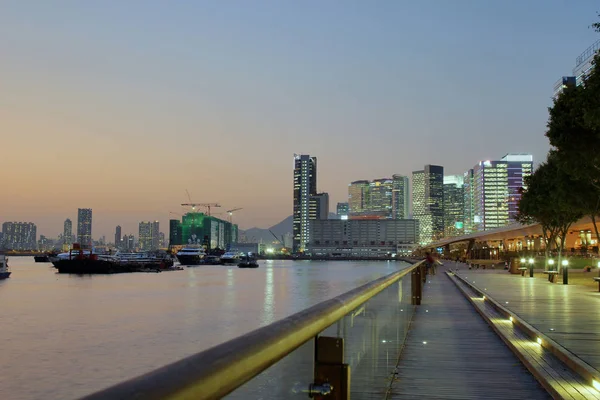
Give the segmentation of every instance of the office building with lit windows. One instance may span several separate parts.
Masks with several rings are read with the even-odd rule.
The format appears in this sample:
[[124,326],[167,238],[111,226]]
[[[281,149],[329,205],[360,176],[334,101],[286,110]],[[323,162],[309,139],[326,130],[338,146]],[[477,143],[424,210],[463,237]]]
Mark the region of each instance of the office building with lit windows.
[[328,219],[329,211],[329,197],[328,193],[318,193],[318,194],[310,196],[309,203],[309,220],[320,219]]
[[464,231],[464,177],[461,175],[452,175],[448,176],[444,176],[444,237],[452,237],[462,235]]
[[368,210],[369,194],[369,180],[358,180],[349,184],[348,189],[348,195],[349,217],[362,215]]
[[371,181],[367,180],[354,181],[349,185],[348,190],[349,218],[374,219],[403,219],[408,217],[408,177],[394,174],[392,178],[385,178],[375,179]]
[[435,240],[442,238],[444,233],[444,218],[443,201],[444,197],[443,178],[444,170],[442,166],[430,165],[425,165],[424,169],[419,171],[414,171],[412,175],[413,181],[413,218],[419,221],[420,236],[419,241],[421,245],[425,245]]
[[309,155],[304,155],[294,154],[294,178],[293,201],[293,251],[296,253],[303,253],[309,240],[310,224],[310,198],[317,194],[317,158]]
[[347,202],[338,202],[337,205],[336,210],[336,214],[338,219],[348,219],[349,213],[349,203]]
[[67,218],[64,222],[63,236],[63,240],[62,247],[63,245],[63,250],[69,250],[72,245],[72,222],[71,220]]
[[572,71],[572,76],[564,76],[555,83],[553,93],[553,98],[556,99],[567,87],[574,86],[579,86],[583,84],[585,80],[585,77],[589,75],[594,66],[593,61],[595,55],[600,49],[600,39],[590,46],[576,58],[575,66]]
[[81,207],[78,211],[77,236],[77,240],[82,248],[92,248],[92,209],[88,208],[81,209]]
[[397,174],[392,175],[392,219],[409,219],[409,178],[405,176]]

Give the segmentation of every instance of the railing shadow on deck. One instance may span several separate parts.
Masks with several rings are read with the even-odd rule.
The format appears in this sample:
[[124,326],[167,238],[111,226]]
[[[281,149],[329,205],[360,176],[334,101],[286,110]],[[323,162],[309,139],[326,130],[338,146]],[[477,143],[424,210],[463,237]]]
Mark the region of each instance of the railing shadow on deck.
[[145,399],[218,399],[226,396],[230,399],[271,398],[306,398],[310,395],[318,399],[328,391],[327,399],[347,399],[352,392],[352,399],[381,398],[392,380],[398,356],[405,340],[415,307],[420,301],[425,276],[423,261],[405,260],[414,264],[283,319],[211,348],[140,376],[84,397],[85,400]]

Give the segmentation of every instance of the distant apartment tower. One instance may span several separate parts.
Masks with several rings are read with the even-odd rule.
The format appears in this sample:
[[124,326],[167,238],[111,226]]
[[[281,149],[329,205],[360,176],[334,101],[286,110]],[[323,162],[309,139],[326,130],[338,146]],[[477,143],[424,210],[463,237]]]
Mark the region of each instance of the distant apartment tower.
[[159,225],[158,220],[153,222],[139,222],[139,233],[138,237],[140,250],[146,251],[155,250],[159,249],[160,242],[160,238]]
[[337,205],[336,210],[336,214],[338,219],[348,219],[349,211],[349,203],[347,202],[338,202]]
[[444,236],[444,219],[443,200],[444,196],[443,187],[443,167],[434,165],[425,165],[423,170],[413,172],[413,218],[419,221],[420,237],[419,241],[421,245],[425,245]]
[[508,154],[498,161],[485,160],[480,162],[473,168],[473,175],[472,186],[469,191],[471,198],[473,213],[473,231],[482,231],[505,226],[514,221],[518,211],[518,204],[520,200],[520,190],[524,185],[524,179],[532,173],[533,167],[533,157],[529,154]]
[[408,177],[402,175],[394,174],[392,177],[392,219],[409,219],[409,181]]
[[329,213],[329,197],[328,193],[318,193],[318,194],[310,196],[309,203],[309,220],[322,219],[328,219]]
[[72,221],[68,218],[64,221],[63,238],[63,247],[67,248],[67,249],[71,247],[72,243]]
[[310,223],[310,198],[317,194],[317,158],[309,155],[302,155],[294,154],[294,178],[293,201],[293,252],[304,252],[309,239]]
[[464,177],[461,175],[452,175],[448,176],[444,176],[444,236],[449,237],[458,236],[464,233]]
[[37,228],[35,224],[30,222],[5,222],[2,226],[3,248],[10,250],[37,250]]
[[115,231],[114,243],[115,247],[119,248],[120,244],[121,246],[122,234],[122,230],[120,225],[117,225]]
[[79,208],[78,211],[77,238],[78,243],[84,248],[92,248],[92,209],[88,208]]

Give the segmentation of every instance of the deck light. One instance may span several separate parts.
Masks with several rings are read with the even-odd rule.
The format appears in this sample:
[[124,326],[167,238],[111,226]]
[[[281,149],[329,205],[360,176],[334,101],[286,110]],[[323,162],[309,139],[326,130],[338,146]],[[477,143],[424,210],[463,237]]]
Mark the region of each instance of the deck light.
[[514,321],[512,316],[510,316],[509,319],[512,323]]
[[541,345],[542,343],[542,339],[538,337],[536,341],[537,341],[537,343]]

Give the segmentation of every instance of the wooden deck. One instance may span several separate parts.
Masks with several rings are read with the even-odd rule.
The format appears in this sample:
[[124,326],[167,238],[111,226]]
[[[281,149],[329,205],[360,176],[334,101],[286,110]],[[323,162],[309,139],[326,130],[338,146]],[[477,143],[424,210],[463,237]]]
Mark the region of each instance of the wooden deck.
[[518,359],[463,296],[455,285],[438,268],[438,275],[429,279],[426,285],[422,304],[417,310],[396,370],[397,376],[386,399],[462,399],[550,399],[550,395],[543,389]]
[[[549,283],[546,275],[537,272],[533,278],[512,275],[503,270],[469,270],[463,265],[459,267],[459,273],[475,283],[477,287],[484,289],[505,307],[509,309],[600,372],[600,294],[596,286],[572,285],[563,285],[561,276],[557,279],[557,283]],[[454,268],[454,263],[446,263],[443,268]],[[592,283],[594,274],[588,273],[588,278]]]

